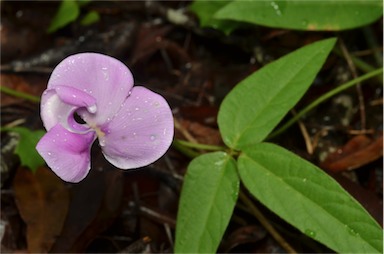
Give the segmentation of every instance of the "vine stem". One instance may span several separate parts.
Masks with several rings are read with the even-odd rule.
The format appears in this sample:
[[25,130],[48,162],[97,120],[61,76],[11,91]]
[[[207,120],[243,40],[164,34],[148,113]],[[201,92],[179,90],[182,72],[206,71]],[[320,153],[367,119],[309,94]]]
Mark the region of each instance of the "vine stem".
[[225,148],[221,146],[217,146],[213,145],[203,144],[195,143],[183,140],[177,139],[173,142],[175,142],[183,146],[191,148],[206,150],[213,151],[224,151],[225,149]]
[[10,88],[4,86],[0,86],[0,91],[10,95],[13,96],[24,99],[28,100],[35,103],[40,103],[40,98],[36,96],[31,95],[26,93],[20,92]]
[[278,129],[270,134],[267,138],[268,139],[272,138],[282,133],[296,122],[303,116],[317,106],[330,98],[335,95],[365,80],[366,80],[383,73],[383,69],[377,69],[357,78],[350,81],[341,85],[330,91],[321,96],[303,109],[282,126]]
[[250,198],[248,198],[246,194],[245,195],[243,191],[240,191],[239,194],[240,199],[243,201],[246,206],[250,209],[252,213],[259,221],[262,225],[271,235],[287,252],[288,253],[297,253],[295,249],[287,242],[271,224],[258,208],[256,207]]

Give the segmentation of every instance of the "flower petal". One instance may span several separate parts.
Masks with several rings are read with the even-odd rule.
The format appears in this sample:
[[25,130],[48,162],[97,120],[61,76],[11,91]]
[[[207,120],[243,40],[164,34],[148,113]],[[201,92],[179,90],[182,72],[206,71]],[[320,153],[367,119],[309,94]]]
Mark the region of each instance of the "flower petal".
[[122,104],[125,100],[133,86],[133,78],[131,73],[125,65],[117,59],[104,55],[96,53],[82,53],[70,56],[63,60],[53,71],[48,83],[48,90],[60,86],[69,86],[85,92],[95,98],[97,103],[97,112],[94,114],[84,111],[81,115],[86,122],[92,125],[100,125],[110,120],[117,112]]
[[67,86],[55,86],[55,90],[60,98],[63,102],[68,104],[80,107],[86,107],[90,113],[95,113],[97,109],[96,104],[96,99],[92,96],[87,93],[75,88]]
[[73,114],[78,110],[84,110],[90,113],[93,113],[97,110],[95,98],[84,92],[75,88],[66,86],[56,86],[55,88],[44,91],[42,98],[41,107],[41,115],[45,128],[49,130],[58,123],[62,124],[66,128],[74,131],[75,132],[80,132],[87,131],[89,127],[76,123]]
[[37,150],[44,159],[49,167],[63,180],[69,182],[78,182],[85,178],[90,169],[90,148],[95,139],[95,134],[94,132],[83,134],[79,134],[70,132],[64,128],[59,124],[57,124],[48,131],[40,140],[36,147]]
[[121,109],[109,124],[101,127],[106,136],[98,138],[104,155],[108,161],[117,167],[124,169],[130,169],[145,166],[159,159],[167,150],[172,143],[174,131],[174,125],[172,113],[170,107],[163,97],[143,87],[135,86],[132,90],[131,94],[124,103]]

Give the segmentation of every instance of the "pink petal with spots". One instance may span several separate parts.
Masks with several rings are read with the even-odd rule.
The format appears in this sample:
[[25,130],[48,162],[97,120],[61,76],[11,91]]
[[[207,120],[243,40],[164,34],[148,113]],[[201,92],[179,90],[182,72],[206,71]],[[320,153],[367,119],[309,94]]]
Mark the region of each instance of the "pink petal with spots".
[[90,169],[90,148],[95,139],[95,135],[93,132],[84,134],[79,134],[70,132],[64,128],[59,124],[57,124],[48,131],[40,140],[36,147],[37,150],[44,159],[49,167],[64,181],[76,183],[85,178]]
[[104,155],[108,161],[117,167],[124,169],[130,169],[145,166],[157,160],[165,153],[172,143],[174,132],[174,126],[172,113],[170,107],[163,97],[143,87],[135,86],[132,90],[131,94],[126,100],[120,110],[109,124],[102,126],[102,130],[106,135],[99,139]]

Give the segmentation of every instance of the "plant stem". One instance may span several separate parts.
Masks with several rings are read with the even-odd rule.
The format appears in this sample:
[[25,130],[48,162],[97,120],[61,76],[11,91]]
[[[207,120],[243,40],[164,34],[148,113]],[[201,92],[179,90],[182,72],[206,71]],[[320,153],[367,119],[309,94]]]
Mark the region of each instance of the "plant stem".
[[[355,56],[351,55],[351,59],[356,66],[357,68],[366,73],[370,72],[375,70],[375,68],[369,64],[359,58]],[[341,57],[343,57],[343,55],[342,53],[339,49],[335,47],[332,51],[337,55]]]
[[382,53],[381,49],[380,51],[379,48],[379,44],[376,39],[376,38],[372,29],[372,27],[368,26],[362,28],[367,42],[369,46],[369,47],[373,49],[374,57],[376,61],[376,63],[380,66],[383,64]]
[[176,149],[188,157],[192,159],[200,155],[201,154],[197,152],[192,149],[181,144],[180,144],[179,140],[174,140],[172,144]]
[[303,109],[296,115],[293,117],[291,119],[278,129],[270,134],[267,138],[268,139],[272,138],[280,134],[290,127],[291,126],[303,116],[317,106],[330,98],[335,95],[349,88],[358,83],[383,73],[383,69],[377,69],[357,78],[350,81],[341,85],[330,91],[324,94],[307,106]]
[[287,252],[288,253],[297,253],[281,235],[275,229],[270,223],[267,219],[262,213],[254,204],[251,199],[247,197],[248,196],[241,191],[239,193],[240,200],[241,199],[247,207],[251,210],[253,214],[259,221],[262,225],[271,235]]
[[35,103],[40,103],[40,98],[36,96],[31,95],[26,93],[20,92],[10,88],[4,86],[0,86],[0,91],[10,95],[16,97],[28,100]]
[[224,147],[212,145],[204,144],[194,143],[183,140],[176,139],[175,142],[176,142],[181,145],[186,147],[198,149],[213,151],[224,151],[225,149]]

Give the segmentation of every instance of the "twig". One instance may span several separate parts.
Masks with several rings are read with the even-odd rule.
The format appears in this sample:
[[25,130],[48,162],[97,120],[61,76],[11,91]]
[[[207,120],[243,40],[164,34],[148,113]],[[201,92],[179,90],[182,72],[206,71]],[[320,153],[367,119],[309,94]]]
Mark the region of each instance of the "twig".
[[[365,106],[365,102],[362,91],[360,82],[356,84],[356,90],[358,98],[359,103],[359,107],[361,123],[361,128],[362,130],[366,129],[366,121]],[[358,77],[355,65],[354,64],[342,38],[340,37],[339,39],[340,47],[354,79]]]
[[363,27],[363,32],[365,36],[367,42],[370,48],[372,48],[375,60],[376,60],[378,66],[382,66],[383,64],[382,53],[380,50],[379,45],[374,35],[371,27],[369,26],[365,26],[367,27]]
[[193,143],[198,143],[198,141],[191,135],[189,131],[182,127],[179,121],[175,118],[174,119],[174,124],[175,128],[181,132],[187,140]]
[[288,253],[297,253],[289,244],[269,222],[267,219],[261,212],[254,204],[251,199],[248,198],[247,195],[240,191],[239,194],[240,199],[247,205],[252,212],[254,216],[258,219],[263,226],[271,235],[287,252]]
[[[351,60],[352,60],[357,68],[365,73],[368,73],[375,70],[375,69],[376,68],[369,64],[357,57],[352,55],[350,55]],[[332,51],[337,55],[341,57],[343,57],[343,55],[341,51],[335,47],[334,47]],[[378,76],[375,78],[381,82],[383,81],[382,76]]]
[[292,118],[281,127],[275,131],[270,134],[267,138],[268,139],[272,138],[282,133],[283,132],[295,123],[303,116],[317,106],[330,98],[335,95],[351,87],[357,83],[371,78],[383,73],[383,69],[381,68],[373,71],[343,84],[328,92],[324,94],[310,104],[300,111],[297,115]]
[[[298,124],[301,132],[303,136],[305,143],[308,154],[312,155],[314,150],[314,149],[311,138],[308,132],[306,127],[302,121],[298,120]],[[296,110],[291,110],[292,114],[294,115],[298,114],[294,111]]]
[[139,209],[140,213],[146,216],[151,219],[156,220],[154,221],[159,221],[163,223],[168,224],[171,228],[175,228],[176,224],[176,220],[166,215],[160,213],[156,211],[142,205],[139,205]]

